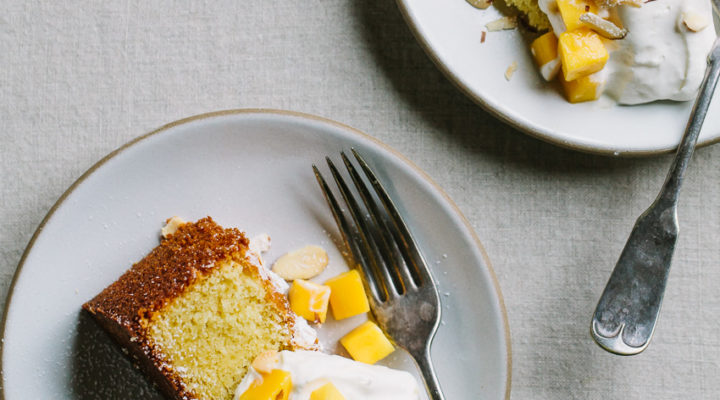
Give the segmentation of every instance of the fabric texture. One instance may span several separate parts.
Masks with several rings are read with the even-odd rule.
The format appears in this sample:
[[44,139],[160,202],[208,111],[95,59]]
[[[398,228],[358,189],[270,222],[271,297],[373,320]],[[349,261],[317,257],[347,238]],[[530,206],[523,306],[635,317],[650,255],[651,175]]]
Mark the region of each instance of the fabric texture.
[[262,107],[295,110],[329,117],[373,135],[412,159],[449,193],[474,226],[491,259],[504,294],[512,334],[514,399],[717,399],[720,392],[720,211],[720,146],[699,149],[689,169],[680,204],[681,233],[659,324],[653,342],[644,354],[626,359],[608,354],[593,343],[588,333],[591,314],[636,217],[650,204],[661,185],[671,158],[613,159],[564,150],[529,137],[500,122],[465,97],[438,70],[419,47],[392,0],[344,1],[120,1],[53,2],[4,0],[0,17],[0,296],[4,299],[23,251],[42,218],[67,187],[100,158],[127,141],[164,124],[188,116],[221,109]]

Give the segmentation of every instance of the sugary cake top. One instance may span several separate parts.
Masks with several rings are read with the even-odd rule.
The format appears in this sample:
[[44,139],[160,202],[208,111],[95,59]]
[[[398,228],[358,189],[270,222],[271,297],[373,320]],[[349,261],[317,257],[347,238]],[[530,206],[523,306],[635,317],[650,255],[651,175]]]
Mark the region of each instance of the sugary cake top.
[[215,223],[209,216],[196,222],[182,225],[176,232],[165,239],[143,259],[135,264],[116,281],[87,303],[84,308],[99,311],[127,328],[135,335],[142,336],[143,324],[168,301],[178,296],[199,277],[209,272],[214,268],[217,261],[232,258],[237,259],[243,257],[248,247],[249,241],[242,232],[235,228],[224,228]]

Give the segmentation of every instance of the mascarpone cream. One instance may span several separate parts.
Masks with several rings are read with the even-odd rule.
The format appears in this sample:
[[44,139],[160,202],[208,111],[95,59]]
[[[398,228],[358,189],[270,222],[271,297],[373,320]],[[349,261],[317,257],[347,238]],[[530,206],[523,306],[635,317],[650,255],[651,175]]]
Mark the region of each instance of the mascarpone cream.
[[[694,98],[702,81],[707,63],[707,56],[716,38],[716,32],[713,25],[712,5],[710,0],[656,0],[645,3],[640,7],[621,5],[609,10],[602,10],[601,16],[617,19],[628,32],[624,39],[605,41],[611,56],[604,69],[592,75],[593,79],[605,83],[604,94],[619,103],[631,105],[661,100],[687,101]],[[566,30],[557,6],[555,0],[539,0],[540,9],[547,14],[557,37]],[[687,28],[684,19],[688,14],[707,19],[708,25],[697,33]]]
[[[330,355],[313,351],[283,351],[279,353],[278,362],[275,368],[290,372],[293,387],[289,397],[290,400],[308,400],[312,392],[329,382],[333,384],[347,400],[419,400],[419,387],[413,376],[407,372],[391,369],[383,366],[371,365],[358,362],[336,355]],[[261,375],[252,368],[236,389],[234,400],[237,400],[250,386],[257,379],[261,379]]]

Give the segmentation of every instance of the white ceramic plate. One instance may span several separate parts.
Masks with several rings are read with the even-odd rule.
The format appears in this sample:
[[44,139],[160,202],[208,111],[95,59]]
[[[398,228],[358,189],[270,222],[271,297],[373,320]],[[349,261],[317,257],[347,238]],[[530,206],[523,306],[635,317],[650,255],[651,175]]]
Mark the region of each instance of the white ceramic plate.
[[[568,104],[559,92],[542,80],[531,58],[528,45],[519,30],[486,33],[486,42],[481,43],[481,35],[486,23],[502,16],[494,7],[485,10],[475,9],[464,0],[396,0],[406,20],[424,49],[444,73],[472,99],[511,125],[541,139],[566,147],[589,152],[613,155],[641,155],[668,152],[676,147],[687,123],[692,103],[659,102],[637,106],[610,106],[601,102]],[[709,144],[720,140],[720,100],[712,103],[699,140],[700,144]],[[520,66],[509,82],[504,77],[505,70],[515,61]]]
[[[508,399],[510,382],[510,346],[506,315],[497,283],[486,256],[474,232],[448,197],[420,170],[398,154],[368,136],[340,124],[310,116],[278,111],[245,110],[215,113],[179,121],[144,136],[109,155],[79,179],[55,205],[37,231],[23,257],[14,281],[5,316],[2,361],[4,398],[8,400],[41,399],[151,399],[160,398],[80,307],[158,244],[159,231],[165,219],[176,214],[192,221],[210,214],[222,225],[240,227],[250,235],[266,232],[273,237],[273,246],[266,258],[270,262],[286,251],[308,244],[321,244],[330,254],[331,263],[320,280],[347,269],[337,246],[339,235],[310,168],[312,163],[323,164],[326,154],[337,158],[340,151],[356,147],[374,167],[415,233],[439,283],[443,307],[443,320],[432,349],[436,367],[448,399]],[[358,318],[343,323],[328,323],[321,334],[326,345],[358,324]],[[388,358],[387,364],[401,368],[414,368],[401,351]]]

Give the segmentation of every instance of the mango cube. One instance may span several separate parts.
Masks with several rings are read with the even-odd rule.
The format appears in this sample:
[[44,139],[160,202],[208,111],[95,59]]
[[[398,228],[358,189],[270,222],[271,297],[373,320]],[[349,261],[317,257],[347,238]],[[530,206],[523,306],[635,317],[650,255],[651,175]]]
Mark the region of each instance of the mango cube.
[[340,341],[343,346],[350,354],[354,360],[369,364],[373,364],[389,355],[394,351],[394,347],[379,327],[371,321],[367,321],[343,337]]
[[553,32],[548,32],[534,40],[530,48],[536,63],[540,69],[541,74],[545,80],[549,81],[553,80],[559,71],[561,66],[558,54],[558,40]]
[[351,270],[327,281],[325,284],[331,288],[330,303],[335,320],[340,320],[368,312],[370,310],[368,301],[365,293],[360,274],[357,270]]
[[557,5],[564,23],[567,31],[572,31],[584,26],[583,22],[579,20],[581,15],[587,12],[591,12],[597,14],[598,8],[593,0],[557,0]]
[[292,387],[291,376],[289,372],[276,369],[267,374],[262,375],[262,379],[254,381],[251,385],[239,398],[239,400],[288,400]]
[[328,383],[312,392],[309,400],[345,400],[345,398],[335,386],[331,383]]
[[296,279],[290,288],[288,292],[291,309],[297,314],[311,322],[318,323],[324,323],[326,319],[328,304],[331,293],[331,288],[325,285],[321,285],[300,279]]
[[568,82],[561,75],[560,79],[567,99],[570,103],[576,103],[597,100],[602,93],[603,82],[594,76],[590,75]]
[[564,33],[559,36],[559,51],[564,77],[566,81],[572,81],[580,77],[586,76],[601,70],[605,65],[609,56],[608,52],[599,35],[591,30],[584,28]]

